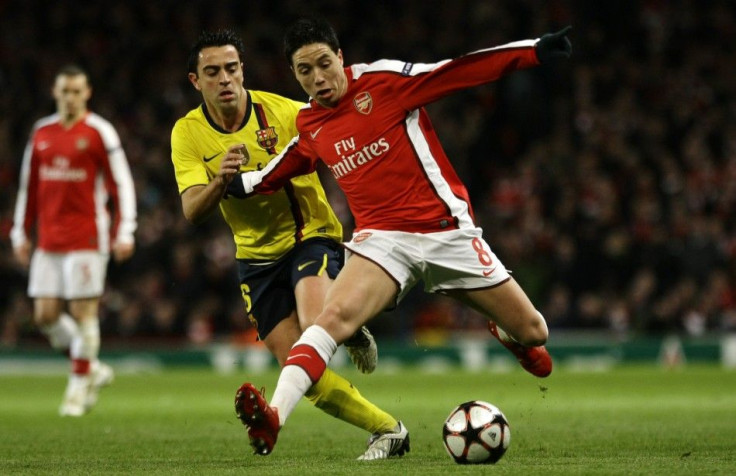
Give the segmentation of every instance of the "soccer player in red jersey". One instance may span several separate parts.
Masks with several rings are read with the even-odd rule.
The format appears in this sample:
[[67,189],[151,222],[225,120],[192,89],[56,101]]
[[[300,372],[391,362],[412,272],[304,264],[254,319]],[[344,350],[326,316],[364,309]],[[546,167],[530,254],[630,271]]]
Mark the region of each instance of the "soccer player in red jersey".
[[[320,313],[325,295],[343,263],[342,226],[330,206],[316,172],[294,178],[278,193],[252,197],[246,200],[224,199],[227,182],[233,179],[232,174],[222,173],[221,162],[229,145],[242,144],[240,171],[258,170],[278,155],[297,133],[295,119],[303,104],[278,95],[245,87],[244,60],[245,47],[241,38],[231,29],[215,32],[203,32],[190,51],[188,79],[202,96],[202,103],[175,123],[171,137],[172,160],[185,217],[193,223],[199,223],[218,209],[233,233],[241,292],[247,313],[258,333],[259,337],[281,366],[301,333]],[[324,412],[371,433],[367,448],[358,460],[367,461],[399,456],[410,450],[409,432],[405,425],[364,397],[353,384],[329,368],[304,396]],[[377,364],[377,349],[371,333],[364,328],[345,344],[348,355],[362,372],[371,373]],[[383,442],[389,439],[398,443],[387,448]]]
[[[474,220],[467,192],[443,150],[423,106],[459,90],[493,81],[508,73],[571,55],[567,29],[532,40],[519,41],[470,53],[455,59],[425,65],[388,59],[345,67],[337,36],[330,25],[321,20],[302,19],[289,28],[284,39],[284,51],[297,80],[312,99],[297,115],[298,136],[261,171],[240,174],[229,184],[229,194],[243,198],[255,193],[271,193],[280,188],[287,178],[313,171],[322,159],[344,192],[357,224],[352,240],[344,245],[351,255],[327,294],[322,313],[294,345],[281,372],[270,406],[252,384],[246,382],[237,392],[236,407],[251,419],[249,437],[262,455],[271,453],[280,429],[303,393],[320,377],[339,344],[377,314],[396,305],[419,280],[424,280],[426,291],[446,294],[476,309],[488,319],[491,332],[515,355],[525,369],[537,377],[546,377],[552,371],[552,361],[544,346],[549,333],[544,319],[487,244]],[[226,156],[224,165],[237,173],[236,152]]]
[[[34,126],[23,159],[11,238],[15,255],[19,262],[29,267],[28,295],[34,299],[34,320],[53,347],[68,353],[71,360],[71,371],[63,401],[59,410],[61,416],[82,416],[96,404],[99,390],[113,380],[113,369],[98,360],[100,344],[99,303],[103,291],[110,252],[116,261],[127,260],[134,252],[134,232],[136,228],[136,198],[130,169],[118,135],[112,124],[86,107],[92,93],[87,73],[76,65],[69,65],[58,71],[52,90],[57,109],[56,113],[41,119]],[[112,217],[106,210],[109,198],[115,205]],[[31,253],[33,232],[35,231],[35,251]]]

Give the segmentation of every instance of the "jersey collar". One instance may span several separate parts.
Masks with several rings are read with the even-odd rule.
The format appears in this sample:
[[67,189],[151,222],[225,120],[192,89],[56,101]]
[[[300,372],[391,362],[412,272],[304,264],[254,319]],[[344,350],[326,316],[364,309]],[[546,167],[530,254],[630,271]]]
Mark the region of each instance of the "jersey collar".
[[236,131],[229,131],[224,129],[214,122],[214,121],[210,115],[205,103],[200,104],[205,118],[211,127],[217,131],[224,134],[228,134],[239,131],[244,128],[248,121],[252,113],[253,108],[252,103],[250,92],[246,89],[246,98],[247,104],[245,114],[243,120],[240,125]]

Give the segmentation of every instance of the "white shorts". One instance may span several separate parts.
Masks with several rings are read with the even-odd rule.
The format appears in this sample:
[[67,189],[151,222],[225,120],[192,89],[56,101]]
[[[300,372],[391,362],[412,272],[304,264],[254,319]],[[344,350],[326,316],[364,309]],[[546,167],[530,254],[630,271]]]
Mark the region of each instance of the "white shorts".
[[99,297],[103,293],[109,256],[96,251],[87,250],[64,253],[52,253],[37,249],[33,254],[30,265],[28,291],[29,297],[53,297],[62,298],[66,300]]
[[359,255],[372,261],[383,269],[396,281],[400,288],[396,303],[400,301],[419,280],[423,280],[425,284],[425,291],[435,293],[453,289],[476,289],[492,287],[507,281],[510,277],[506,268],[496,256],[482,237],[482,230],[478,228],[429,233],[425,234],[378,230],[364,230],[355,234],[350,242],[343,244],[347,249],[347,258],[352,253]]

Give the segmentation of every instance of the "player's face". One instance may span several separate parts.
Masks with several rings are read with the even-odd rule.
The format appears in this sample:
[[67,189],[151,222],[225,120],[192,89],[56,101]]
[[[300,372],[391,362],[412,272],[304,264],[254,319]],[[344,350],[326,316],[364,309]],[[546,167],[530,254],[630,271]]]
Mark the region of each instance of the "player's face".
[[316,43],[302,46],[292,54],[292,69],[296,78],[306,93],[324,107],[330,108],[336,106],[340,99],[345,94],[347,87],[347,79],[343,67],[343,58],[341,50],[336,53],[331,50],[327,44],[321,43]]
[[91,95],[91,88],[85,75],[58,75],[52,89],[52,93],[57,105],[57,111],[65,121],[72,121],[81,117],[86,111],[88,101]]
[[222,112],[236,111],[244,97],[244,79],[243,68],[236,48],[230,44],[225,46],[209,47],[202,49],[199,56],[197,75],[190,73],[189,78],[195,88],[201,92],[208,108],[214,108]]

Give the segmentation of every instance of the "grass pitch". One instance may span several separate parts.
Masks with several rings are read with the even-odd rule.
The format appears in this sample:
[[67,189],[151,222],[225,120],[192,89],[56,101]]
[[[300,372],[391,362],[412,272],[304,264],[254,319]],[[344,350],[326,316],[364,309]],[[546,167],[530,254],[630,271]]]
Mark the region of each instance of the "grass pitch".
[[[410,368],[390,373],[379,370],[367,377],[351,369],[341,371],[364,395],[405,422],[411,433],[412,449],[404,458],[362,463],[354,460],[365,448],[367,433],[321,413],[303,400],[287,424],[272,455],[264,457],[251,454],[244,429],[233,414],[234,391],[245,379],[266,387],[270,397],[277,377],[277,373],[219,375],[208,369],[171,370],[160,374],[118,375],[116,382],[102,392],[99,404],[90,415],[77,419],[57,417],[57,410],[65,384],[64,376],[0,376],[0,474],[256,474],[260,475],[365,474],[427,475],[432,474],[628,474],[736,474],[736,373],[713,366],[689,366],[675,371],[650,366],[622,367],[603,373],[569,372],[561,366],[547,379],[536,379],[519,370],[508,373],[468,373],[459,370],[433,374]],[[454,405],[472,399],[488,400],[501,408],[510,421],[512,435],[510,451],[494,466],[457,466],[445,452],[441,440],[441,425]]]

